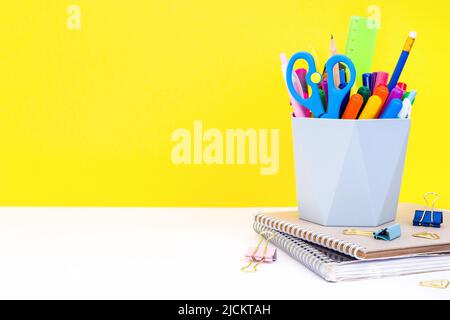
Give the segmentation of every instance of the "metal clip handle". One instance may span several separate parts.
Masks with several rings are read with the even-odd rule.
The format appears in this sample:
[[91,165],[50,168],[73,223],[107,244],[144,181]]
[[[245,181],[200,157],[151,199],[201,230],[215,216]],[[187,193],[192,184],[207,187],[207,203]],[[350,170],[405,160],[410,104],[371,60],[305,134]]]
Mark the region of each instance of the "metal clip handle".
[[[256,247],[252,254],[250,262],[245,266],[241,268],[242,271],[252,273],[257,271],[257,267],[258,267],[260,263],[264,261],[264,257],[258,261],[254,258],[259,249],[262,243],[265,238],[264,235],[266,235],[267,236],[263,251],[263,257],[266,255],[268,247],[269,241],[275,236],[274,232],[268,231],[264,231],[260,233],[260,239],[257,246]],[[254,263],[253,268],[249,270],[250,266],[252,266],[253,262]]]

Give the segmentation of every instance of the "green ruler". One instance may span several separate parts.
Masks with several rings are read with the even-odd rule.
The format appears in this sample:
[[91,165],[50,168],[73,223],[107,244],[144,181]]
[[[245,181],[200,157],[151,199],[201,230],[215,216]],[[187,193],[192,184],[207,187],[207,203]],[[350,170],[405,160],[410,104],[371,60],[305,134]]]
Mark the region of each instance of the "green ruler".
[[373,21],[365,17],[351,16],[349,31],[346,46],[345,53],[352,61],[356,69],[357,75],[356,81],[355,83],[358,89],[362,84],[362,74],[365,73],[371,72],[371,69],[375,52],[376,38],[378,30],[374,25]]

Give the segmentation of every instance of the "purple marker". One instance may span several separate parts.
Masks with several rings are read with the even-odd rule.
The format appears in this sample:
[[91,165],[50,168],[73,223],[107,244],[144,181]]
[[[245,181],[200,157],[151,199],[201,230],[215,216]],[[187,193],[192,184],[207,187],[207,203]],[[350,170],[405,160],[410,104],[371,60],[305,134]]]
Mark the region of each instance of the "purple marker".
[[383,113],[388,105],[389,106],[392,100],[395,99],[399,99],[401,100],[404,94],[404,91],[401,89],[397,87],[395,87],[390,93],[384,105],[380,114],[384,114]]
[[377,72],[373,72],[370,79],[370,87],[371,93],[372,95],[375,88],[375,86],[377,79],[378,74]]

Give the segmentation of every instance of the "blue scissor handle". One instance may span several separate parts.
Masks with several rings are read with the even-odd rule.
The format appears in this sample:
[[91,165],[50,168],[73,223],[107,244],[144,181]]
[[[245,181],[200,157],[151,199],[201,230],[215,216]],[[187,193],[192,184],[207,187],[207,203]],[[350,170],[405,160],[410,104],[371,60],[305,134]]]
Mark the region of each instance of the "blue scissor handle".
[[337,54],[331,57],[326,63],[326,71],[329,77],[333,75],[333,68],[336,64],[341,63],[345,63],[349,69],[350,78],[346,86],[341,89],[335,88],[334,81],[328,80],[328,100],[327,113],[323,115],[323,118],[333,118],[338,119],[340,114],[340,110],[342,102],[345,97],[349,92],[353,86],[355,82],[356,78],[356,71],[351,59],[344,55]]
[[[289,91],[293,98],[297,101],[303,106],[309,109],[314,115],[317,118],[321,117],[325,111],[322,104],[317,83],[312,82],[311,77],[313,74],[317,73],[316,68],[315,62],[313,57],[310,53],[306,52],[298,52],[293,55],[289,61],[287,68],[286,75],[286,80]],[[292,81],[292,77],[293,69],[294,65],[297,60],[305,60],[308,65],[308,71],[306,75],[306,81],[310,87],[312,91],[310,97],[306,99],[300,96],[295,89]]]

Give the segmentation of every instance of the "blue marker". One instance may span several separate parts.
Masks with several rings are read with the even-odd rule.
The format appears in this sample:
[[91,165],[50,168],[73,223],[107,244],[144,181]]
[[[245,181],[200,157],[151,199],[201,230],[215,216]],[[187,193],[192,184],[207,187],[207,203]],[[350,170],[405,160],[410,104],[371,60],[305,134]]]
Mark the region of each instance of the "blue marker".
[[370,89],[371,77],[371,73],[364,73],[362,76],[362,80],[363,86],[364,86]]
[[402,100],[395,98],[390,103],[385,109],[382,114],[381,113],[380,119],[393,119],[398,118],[398,115],[403,105]]

